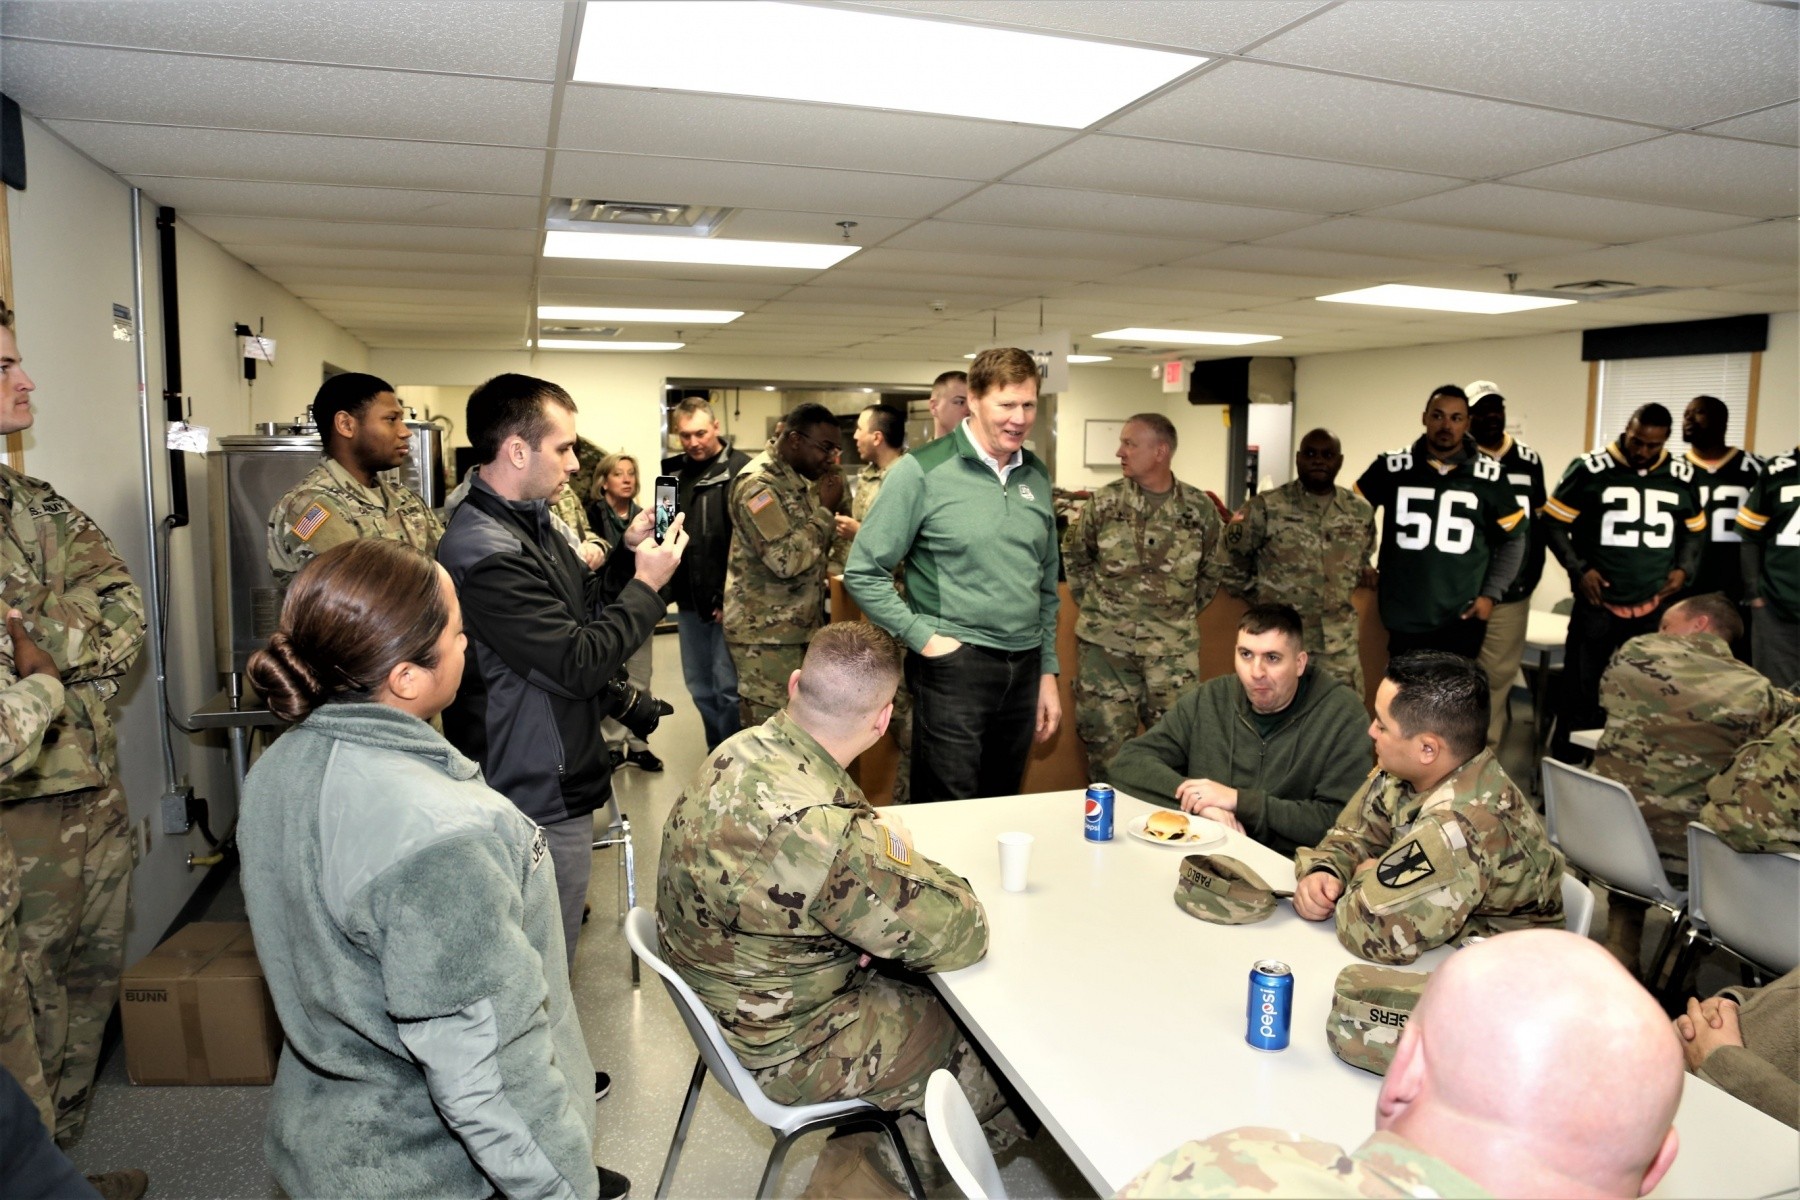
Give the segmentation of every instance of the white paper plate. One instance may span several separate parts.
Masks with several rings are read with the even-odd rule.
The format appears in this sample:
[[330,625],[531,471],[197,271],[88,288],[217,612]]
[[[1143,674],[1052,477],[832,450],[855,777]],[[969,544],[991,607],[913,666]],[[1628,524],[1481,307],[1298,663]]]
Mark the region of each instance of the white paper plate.
[[1144,814],[1127,824],[1128,835],[1156,846],[1192,851],[1220,845],[1226,840],[1227,828],[1210,819],[1194,815],[1186,815],[1189,826],[1189,832],[1182,838],[1166,840],[1151,837],[1144,830],[1150,814]]

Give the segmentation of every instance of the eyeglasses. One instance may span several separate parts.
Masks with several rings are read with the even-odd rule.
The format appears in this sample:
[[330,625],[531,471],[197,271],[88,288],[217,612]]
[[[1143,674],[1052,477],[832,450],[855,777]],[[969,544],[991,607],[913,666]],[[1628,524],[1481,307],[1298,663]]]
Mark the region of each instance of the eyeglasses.
[[790,435],[799,441],[809,445],[819,452],[827,456],[842,455],[842,446],[837,443],[829,442],[803,434],[797,431],[790,431]]

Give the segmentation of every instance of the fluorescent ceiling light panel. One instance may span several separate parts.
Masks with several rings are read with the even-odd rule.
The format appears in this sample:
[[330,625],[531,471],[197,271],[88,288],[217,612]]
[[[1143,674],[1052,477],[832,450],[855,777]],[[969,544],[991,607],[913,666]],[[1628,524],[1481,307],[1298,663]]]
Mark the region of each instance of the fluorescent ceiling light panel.
[[727,324],[744,315],[741,311],[717,310],[558,306],[538,306],[537,315],[540,320],[609,323],[638,323],[679,326],[709,324]]
[[594,259],[698,265],[744,266],[820,270],[829,268],[860,250],[861,246],[845,243],[804,243],[715,238],[690,239],[651,234],[557,231],[546,232],[545,257]]
[[1316,297],[1318,301],[1490,315],[1553,307],[1577,303],[1572,299],[1558,299],[1410,285],[1391,284]]
[[1071,364],[1087,364],[1113,361],[1111,356],[1080,354],[1070,354],[1067,358],[1067,362]]
[[[1082,129],[1208,61],[1203,56],[968,24],[801,4],[723,0],[594,0],[587,5],[573,76],[577,82],[773,98],[966,117]],[[947,75],[942,64],[965,64]]]
[[684,347],[686,343],[677,341],[608,341],[567,338],[546,338],[537,340],[536,348],[547,350],[577,350],[588,351],[641,352],[675,351]]
[[1192,330],[1131,327],[1094,334],[1095,337],[1113,340],[1154,344],[1187,345],[1217,345],[1234,346],[1281,340],[1280,335],[1271,335]]

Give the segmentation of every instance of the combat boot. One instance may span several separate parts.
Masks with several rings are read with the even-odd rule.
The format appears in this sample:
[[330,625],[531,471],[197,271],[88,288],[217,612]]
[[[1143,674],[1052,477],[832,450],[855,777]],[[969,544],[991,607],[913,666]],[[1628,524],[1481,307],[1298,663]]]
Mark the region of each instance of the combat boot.
[[124,1169],[86,1176],[87,1181],[103,1200],[138,1200],[146,1194],[148,1187],[147,1173],[139,1169]]
[[889,1175],[882,1162],[882,1149],[886,1140],[884,1135],[873,1131],[830,1137],[822,1149],[808,1184],[801,1194],[801,1200],[904,1200],[910,1196],[908,1190]]

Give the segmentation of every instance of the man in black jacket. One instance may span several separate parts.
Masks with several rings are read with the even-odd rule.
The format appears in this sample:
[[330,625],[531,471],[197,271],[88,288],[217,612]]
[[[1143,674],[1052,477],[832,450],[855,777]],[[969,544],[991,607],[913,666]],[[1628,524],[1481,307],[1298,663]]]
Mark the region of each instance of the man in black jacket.
[[599,725],[613,707],[608,687],[666,610],[657,592],[673,575],[687,540],[678,521],[660,547],[650,538],[652,515],[644,511],[625,532],[625,545],[635,551],[591,572],[551,524],[546,503],[577,469],[575,403],[560,386],[529,376],[504,373],[476,388],[467,405],[467,431],[480,463],[464,502],[453,513],[437,552],[458,590],[471,661],[454,704],[442,714],[447,738],[482,766],[487,782],[545,829],[557,879],[569,962],[572,968],[592,863],[593,812],[611,798],[610,766]]
[[729,514],[730,485],[750,458],[721,438],[718,419],[705,399],[691,396],[671,412],[670,421],[683,447],[683,453],[664,459],[661,473],[677,477],[679,510],[684,516],[690,546],[673,578],[672,593],[678,609],[678,632],[685,682],[701,716],[709,751],[738,731],[740,724],[737,674],[725,642],[721,618],[732,529]]

